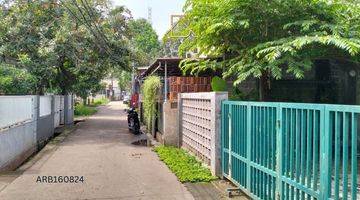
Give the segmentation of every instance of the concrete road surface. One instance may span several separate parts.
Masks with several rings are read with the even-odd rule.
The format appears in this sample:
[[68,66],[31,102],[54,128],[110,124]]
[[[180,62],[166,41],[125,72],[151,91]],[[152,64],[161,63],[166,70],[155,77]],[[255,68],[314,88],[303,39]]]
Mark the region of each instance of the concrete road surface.
[[[100,107],[98,113],[79,125],[74,133],[69,136],[54,150],[46,153],[33,165],[23,172],[16,172],[12,175],[0,177],[0,200],[18,200],[87,199],[175,199],[184,200],[194,198],[187,190],[158,158],[156,154],[146,147],[132,145],[135,136],[128,132],[124,107],[121,102],[112,102],[106,106]],[[70,182],[77,178],[77,183],[50,183],[48,176],[52,176],[52,182],[56,179]]]

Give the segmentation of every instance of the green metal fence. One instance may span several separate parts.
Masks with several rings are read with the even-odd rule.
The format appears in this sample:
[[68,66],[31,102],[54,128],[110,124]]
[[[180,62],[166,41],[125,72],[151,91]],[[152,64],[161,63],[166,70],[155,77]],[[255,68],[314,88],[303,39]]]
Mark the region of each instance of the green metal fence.
[[254,199],[284,199],[288,200],[299,199],[360,199],[358,190],[359,168],[358,150],[359,142],[359,131],[358,126],[359,122],[360,106],[311,104],[275,103],[225,101],[222,105],[222,165],[223,175],[234,183],[249,196]]

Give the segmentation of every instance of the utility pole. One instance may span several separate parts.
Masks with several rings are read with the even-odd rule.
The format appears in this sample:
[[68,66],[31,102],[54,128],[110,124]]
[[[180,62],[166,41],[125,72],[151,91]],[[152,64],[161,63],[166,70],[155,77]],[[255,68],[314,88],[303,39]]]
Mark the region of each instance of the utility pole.
[[148,9],[148,21],[151,25],[152,23],[152,7],[149,6]]

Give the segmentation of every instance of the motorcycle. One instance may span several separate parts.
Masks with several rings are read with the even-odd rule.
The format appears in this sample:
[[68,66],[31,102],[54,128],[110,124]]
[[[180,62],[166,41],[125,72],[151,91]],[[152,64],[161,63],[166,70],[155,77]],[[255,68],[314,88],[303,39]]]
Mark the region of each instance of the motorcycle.
[[138,116],[138,114],[134,108],[129,108],[131,109],[127,110],[128,116],[127,115],[128,121],[128,125],[129,131],[136,135],[140,134],[141,133],[140,128],[140,122]]

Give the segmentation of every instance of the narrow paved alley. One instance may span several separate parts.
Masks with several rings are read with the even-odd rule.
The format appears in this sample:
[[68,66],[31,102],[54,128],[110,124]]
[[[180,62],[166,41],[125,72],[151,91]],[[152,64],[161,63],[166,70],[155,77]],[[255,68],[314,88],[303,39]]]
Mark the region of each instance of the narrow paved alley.
[[[125,108],[121,102],[112,102],[106,106],[99,107],[99,112],[82,123],[78,124],[76,130],[71,134],[53,151],[47,153],[43,156],[28,169],[20,173],[17,177],[1,187],[0,183],[0,199],[5,200],[30,199],[28,200],[55,199],[182,199],[193,199],[192,195],[186,189],[169,170],[166,165],[162,163],[151,149],[146,147],[132,145],[131,142],[135,140],[135,136],[130,133],[127,128]],[[76,183],[45,183],[38,180],[40,176],[41,181],[44,176],[83,176],[84,181]]]

